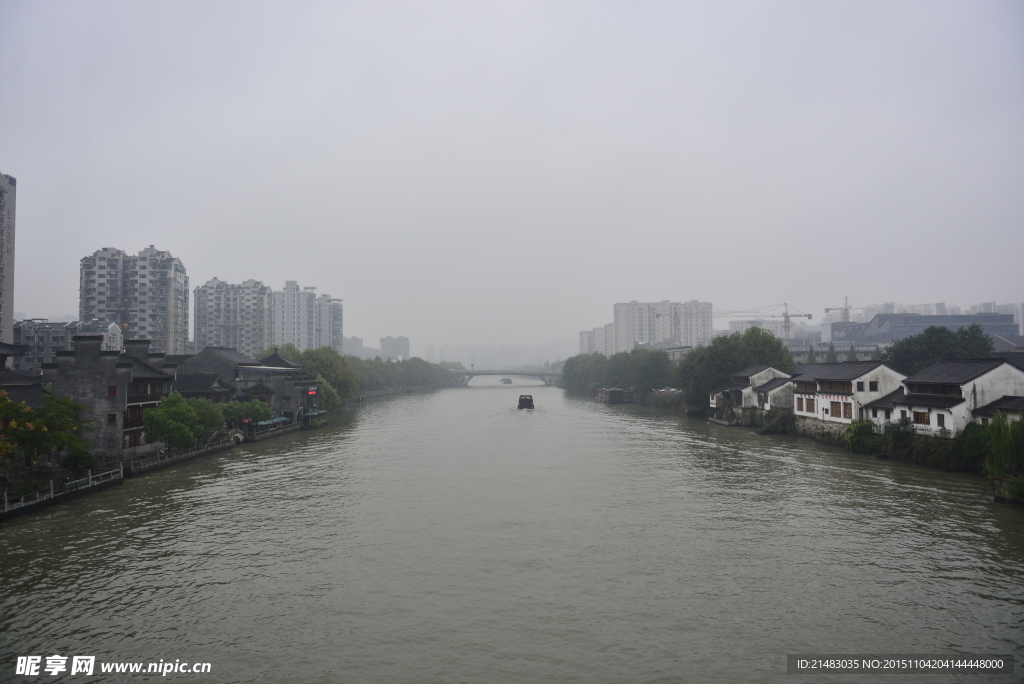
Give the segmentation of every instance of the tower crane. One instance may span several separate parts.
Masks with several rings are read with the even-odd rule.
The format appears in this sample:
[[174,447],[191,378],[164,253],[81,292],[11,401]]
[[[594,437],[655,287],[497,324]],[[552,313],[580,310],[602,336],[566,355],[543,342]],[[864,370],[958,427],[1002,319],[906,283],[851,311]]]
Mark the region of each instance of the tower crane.
[[774,314],[764,313],[760,310],[756,309],[741,311],[723,311],[712,316],[715,317],[727,317],[732,318],[741,317],[778,318],[783,318],[784,340],[789,341],[792,324],[791,318],[803,318],[812,319],[814,315],[801,312],[799,313],[790,313],[788,302],[783,304],[766,307],[761,308],[770,310],[777,310],[779,306],[783,306],[783,313],[779,314]]
[[825,312],[828,313],[832,311],[842,311],[841,318],[842,322],[850,322],[850,310],[863,311],[866,307],[850,307],[848,301],[849,297],[847,295],[844,299],[844,307],[835,307],[825,308]]

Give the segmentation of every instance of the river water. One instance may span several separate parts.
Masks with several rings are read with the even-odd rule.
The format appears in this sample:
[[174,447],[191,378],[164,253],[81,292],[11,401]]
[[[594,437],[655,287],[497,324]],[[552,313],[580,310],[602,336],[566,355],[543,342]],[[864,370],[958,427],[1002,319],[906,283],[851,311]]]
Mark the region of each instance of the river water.
[[[993,502],[983,480],[851,454],[804,439],[758,435],[632,406],[606,406],[522,379],[510,387],[479,377],[471,387],[386,398],[334,419],[332,427],[247,446],[150,475],[0,526],[0,681],[62,681],[59,677],[14,677],[15,655],[95,655],[98,661],[206,661],[212,674],[166,676],[213,682],[786,682],[786,653],[1016,653],[1017,676],[918,675],[920,681],[1019,681],[1024,652],[1024,510]],[[71,682],[162,679],[126,675],[72,676]],[[531,391],[539,409],[518,412],[515,399]],[[864,676],[831,675],[812,681],[865,682]]]

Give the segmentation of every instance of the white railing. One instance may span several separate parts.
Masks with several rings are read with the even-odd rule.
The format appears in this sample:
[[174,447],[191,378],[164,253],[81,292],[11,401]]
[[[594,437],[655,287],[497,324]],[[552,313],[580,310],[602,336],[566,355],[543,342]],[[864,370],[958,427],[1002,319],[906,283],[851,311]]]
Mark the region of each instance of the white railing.
[[55,489],[53,480],[50,480],[48,492],[22,496],[16,501],[11,501],[5,489],[3,493],[3,512],[5,513],[60,497],[80,490],[85,489],[116,480],[123,479],[123,464],[116,469],[93,475],[91,470],[87,470],[88,476],[84,478],[64,483],[59,490]]
[[187,459],[205,453],[219,450],[232,445],[234,441],[230,438],[226,438],[203,446],[191,447],[172,454],[164,451],[139,459],[133,459],[131,467],[132,473],[154,467],[161,464]]

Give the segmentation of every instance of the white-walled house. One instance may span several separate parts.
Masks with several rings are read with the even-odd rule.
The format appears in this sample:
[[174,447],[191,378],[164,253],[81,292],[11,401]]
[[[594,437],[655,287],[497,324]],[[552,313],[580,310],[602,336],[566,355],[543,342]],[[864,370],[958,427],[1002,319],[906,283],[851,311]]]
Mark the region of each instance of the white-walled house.
[[1004,403],[1009,407],[1015,398],[1024,397],[1024,370],[1002,358],[941,360],[904,380],[905,394],[893,400],[893,421],[908,418],[918,434],[935,434],[948,429],[950,437],[956,435],[977,417],[980,422],[999,410],[998,406]]
[[764,411],[775,409],[793,409],[793,385],[790,376],[775,378],[754,388],[754,392],[758,408]]
[[746,367],[730,376],[730,384],[713,390],[710,394],[710,408],[720,409],[728,406],[733,409],[748,408],[757,408],[759,403],[754,389],[775,379],[780,378],[789,379],[790,375],[769,365],[760,364]]
[[905,376],[880,361],[813,364],[798,366],[792,381],[794,386],[792,407],[796,416],[816,419],[828,423],[849,424],[855,419],[862,418],[865,406],[892,393],[900,387]]

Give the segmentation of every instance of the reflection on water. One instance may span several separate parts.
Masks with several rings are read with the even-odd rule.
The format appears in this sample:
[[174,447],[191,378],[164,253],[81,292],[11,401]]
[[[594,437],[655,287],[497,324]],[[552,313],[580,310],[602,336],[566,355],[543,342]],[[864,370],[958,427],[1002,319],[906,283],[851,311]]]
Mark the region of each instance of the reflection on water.
[[[335,418],[331,428],[249,445],[0,525],[0,649],[6,681],[16,655],[95,654],[98,660],[211,661],[214,681],[503,682],[784,681],[786,653],[1024,653],[1024,510],[993,503],[983,480],[877,460],[791,437],[765,437],[632,406],[605,406],[518,378],[511,387],[494,378],[476,378],[472,387],[388,398]],[[537,410],[515,410],[521,392],[534,394]],[[939,674],[928,681],[959,681]],[[1001,681],[972,674],[971,681]]]

